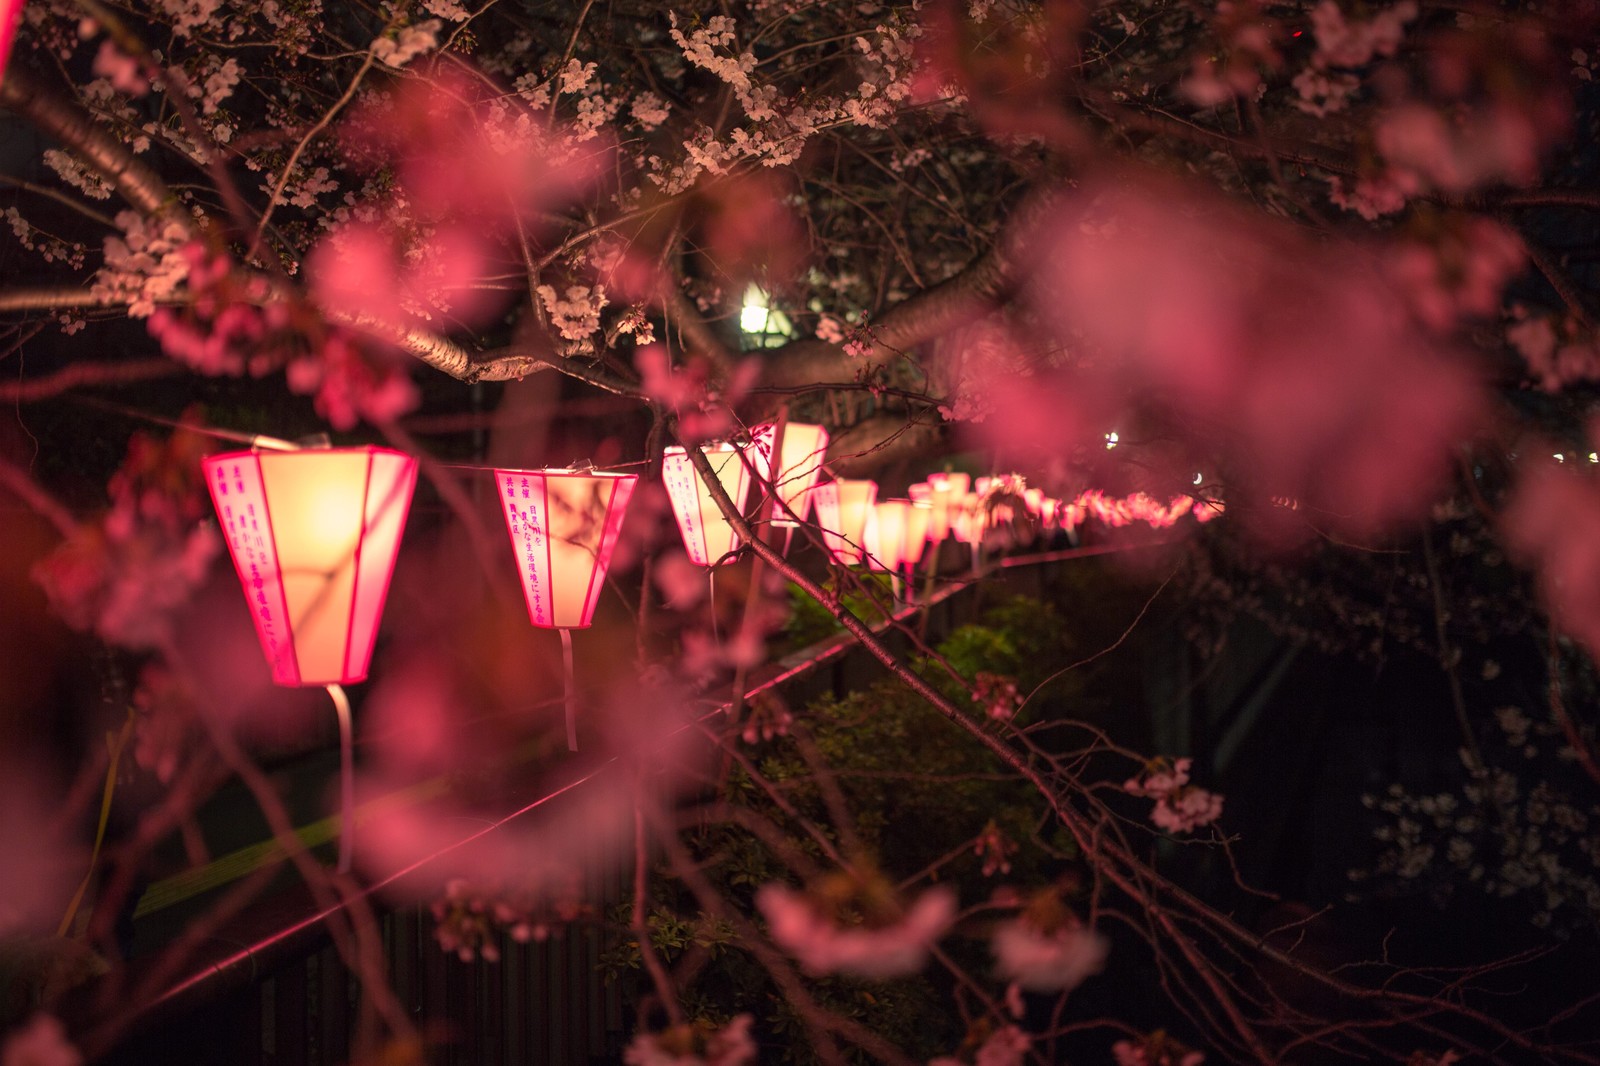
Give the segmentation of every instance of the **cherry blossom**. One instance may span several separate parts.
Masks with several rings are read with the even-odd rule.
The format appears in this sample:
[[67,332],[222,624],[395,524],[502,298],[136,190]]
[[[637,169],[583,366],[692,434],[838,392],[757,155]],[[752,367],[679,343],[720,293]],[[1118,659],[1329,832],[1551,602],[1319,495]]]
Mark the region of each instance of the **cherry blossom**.
[[9,1034],[0,1046],[0,1066],[82,1066],[84,1059],[76,1047],[68,1040],[65,1029],[57,1018],[50,1014],[40,1013]]
[[988,717],[997,721],[1010,721],[1016,714],[1022,702],[1015,679],[981,670],[974,679],[973,701],[983,707]]
[[1590,533],[1600,522],[1600,485],[1575,470],[1533,457],[1552,454],[1552,448],[1529,444],[1530,459],[1519,472],[1518,485],[1506,507],[1502,519],[1507,547],[1512,557],[1535,570],[1539,591],[1556,625],[1584,644],[1593,653],[1600,652],[1600,542]]
[[[946,931],[956,912],[956,895],[945,887],[928,888],[903,912],[887,893],[887,885],[863,889],[854,879],[842,874],[839,880],[828,883],[821,894],[797,892],[777,883],[764,885],[756,894],[756,905],[767,921],[772,940],[797,959],[808,973],[819,975],[838,972],[877,980],[916,972],[924,965],[930,946]],[[865,896],[874,915],[874,923],[847,924],[838,909],[842,904]]]
[[38,564],[33,574],[50,599],[52,608],[72,627],[93,631],[110,644],[136,649],[157,648],[171,636],[173,615],[186,604],[204,581],[221,547],[221,537],[211,525],[197,522],[204,505],[198,463],[202,442],[197,435],[179,432],[160,444],[141,434],[132,439],[126,460],[108,486],[112,506],[95,520],[81,524],[63,544]]
[[998,977],[1031,992],[1070,991],[1101,970],[1111,945],[1106,938],[1083,924],[1059,904],[1045,905],[1036,900],[1020,917],[997,924],[991,942]]
[[1202,1052],[1189,1048],[1162,1030],[1158,1030],[1133,1040],[1120,1040],[1114,1043],[1112,1050],[1117,1066],[1200,1066],[1206,1057]]
[[623,1053],[623,1061],[630,1066],[739,1066],[756,1061],[757,1047],[750,1033],[754,1018],[749,1014],[739,1014],[719,1029],[704,1021],[674,1026],[660,1033],[640,1032]]
[[987,1030],[987,1024],[980,1022],[976,1032],[969,1034],[967,1043],[976,1045],[970,1048],[965,1047],[957,1056],[942,1056],[929,1060],[928,1066],[985,1066],[1022,1066],[1032,1045],[1032,1041],[1028,1034],[1014,1025],[1001,1026],[981,1037],[981,1042],[975,1042],[974,1037]]
[[991,819],[977,837],[973,849],[974,854],[982,859],[982,874],[987,877],[1011,872],[1010,856],[1018,851],[1018,846],[1003,832],[995,821]]
[[1193,760],[1185,757],[1170,761],[1165,758],[1156,758],[1147,763],[1142,776],[1128,779],[1122,787],[1131,795],[1153,798],[1157,801],[1150,818],[1159,827],[1175,833],[1187,832],[1215,821],[1221,814],[1223,800],[1221,796],[1190,784],[1188,775]]

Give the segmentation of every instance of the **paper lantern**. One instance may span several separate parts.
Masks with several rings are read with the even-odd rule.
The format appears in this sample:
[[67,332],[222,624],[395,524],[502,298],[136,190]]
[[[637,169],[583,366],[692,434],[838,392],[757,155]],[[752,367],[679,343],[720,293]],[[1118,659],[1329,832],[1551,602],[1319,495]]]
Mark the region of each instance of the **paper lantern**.
[[913,499],[907,510],[905,547],[903,562],[908,571],[920,562],[926,548],[933,510],[930,502]]
[[975,492],[969,492],[950,505],[950,524],[951,532],[959,542],[975,545],[980,543],[988,524],[988,514],[981,497]]
[[816,508],[815,519],[821,530],[825,546],[835,561],[843,565],[858,565],[863,559],[867,519],[876,497],[877,485],[872,480],[837,479],[817,485],[811,492]]
[[782,454],[776,475],[772,473],[771,452],[776,425],[770,423],[755,428],[750,453],[763,481],[771,482],[775,486],[777,496],[772,505],[771,521],[774,526],[793,527],[805,519],[810,500],[810,491],[818,481],[830,437],[823,426],[788,421],[785,425],[782,441]]
[[276,684],[290,686],[325,686],[364,681],[417,475],[417,460],[394,450],[371,447],[228,453],[205,458],[203,468],[224,535],[250,605],[258,636]]
[[907,535],[908,513],[912,507],[909,501],[893,499],[876,503],[872,509],[872,517],[868,524],[865,540],[868,562],[871,568],[892,571],[899,569],[905,559]]
[[628,504],[637,481],[637,475],[573,469],[516,470],[496,468],[495,475],[532,625],[544,628],[575,629],[590,626]]
[[928,538],[935,543],[942,543],[950,534],[950,526],[954,511],[958,509],[968,491],[969,476],[963,473],[945,472],[930,474],[927,480],[930,490],[930,502],[933,509]]
[[[689,558],[698,565],[711,567],[728,558],[739,545],[739,537],[718,506],[683,448],[674,446],[666,449],[663,458],[663,479],[673,506],[673,511]],[[701,449],[727,495],[742,514],[750,483],[749,471],[740,449],[729,443],[704,444]]]

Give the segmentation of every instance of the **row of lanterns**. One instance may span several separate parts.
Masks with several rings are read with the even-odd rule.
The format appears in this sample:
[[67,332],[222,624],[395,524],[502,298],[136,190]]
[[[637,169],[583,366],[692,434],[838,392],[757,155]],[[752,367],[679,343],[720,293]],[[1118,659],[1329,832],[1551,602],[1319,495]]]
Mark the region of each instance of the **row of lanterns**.
[[[208,457],[203,465],[221,526],[251,607],[260,642],[276,683],[298,687],[364,680],[418,471],[416,459],[388,448],[358,448],[236,452]],[[823,426],[791,423],[759,427],[747,446],[711,443],[701,447],[725,494],[743,514],[754,480],[774,486],[766,521],[777,527],[797,527],[813,508],[824,546],[835,562],[895,572],[917,566],[927,545],[948,538],[976,546],[991,526],[1015,520],[1017,504],[1042,528],[1073,530],[1090,515],[1115,526],[1141,520],[1161,528],[1192,511],[1203,522],[1215,512],[1184,496],[1164,505],[1142,494],[1117,499],[1090,490],[1068,504],[1048,497],[1013,476],[970,479],[965,473],[937,473],[910,488],[907,499],[878,500],[875,481],[843,478],[819,481],[829,437]],[[565,630],[589,627],[637,475],[581,469],[496,470],[494,474],[532,625]],[[686,550],[693,563],[711,569],[734,557],[740,541],[682,446],[664,454],[663,478]],[[781,448],[775,472],[771,455]]]
[[[343,793],[339,869],[349,870],[354,809],[352,726],[343,684],[365,679],[418,473],[416,458],[381,447],[299,449],[260,437],[257,450],[214,455],[203,461],[206,480],[274,682],[284,686],[326,686],[339,714]],[[870,480],[836,479],[819,483],[829,436],[821,426],[778,423],[757,428],[748,446],[716,442],[701,449],[725,494],[743,514],[753,476],[774,489],[764,521],[776,527],[798,527],[813,508],[824,546],[836,562],[895,572],[917,566],[928,543],[940,544],[949,535],[977,547],[990,523],[1011,521],[1017,500],[1041,526],[1073,529],[1089,513],[1118,525],[1137,519],[1170,525],[1193,500],[1164,507],[1147,497],[1118,500],[1087,493],[1069,505],[1050,499],[1015,477],[969,480],[966,474],[944,472],[910,488],[907,499],[877,500],[878,485]],[[569,748],[577,747],[571,630],[590,626],[638,476],[587,469],[495,470],[494,476],[532,625],[561,632],[566,672],[566,719]],[[710,573],[740,548],[738,536],[683,447],[665,451],[662,476],[689,558]]]

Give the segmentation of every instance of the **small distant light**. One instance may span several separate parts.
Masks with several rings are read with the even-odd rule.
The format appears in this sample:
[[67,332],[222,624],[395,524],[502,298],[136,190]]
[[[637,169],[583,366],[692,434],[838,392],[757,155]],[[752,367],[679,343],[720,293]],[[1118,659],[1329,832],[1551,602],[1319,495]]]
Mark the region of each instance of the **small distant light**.
[[1201,485],[1203,481],[1203,473],[1196,473],[1193,480],[1193,484],[1197,486]]
[[1600,463],[1600,455],[1595,452],[1591,452],[1588,456],[1589,461],[1592,463]]
[[1119,434],[1115,431],[1105,434],[1106,446],[1108,450],[1114,448],[1119,442]]
[[1564,463],[1564,454],[1560,453],[1556,453],[1552,456],[1559,462]]
[[763,305],[747,304],[741,308],[740,328],[746,333],[755,334],[763,333],[766,329],[769,316],[769,308]]

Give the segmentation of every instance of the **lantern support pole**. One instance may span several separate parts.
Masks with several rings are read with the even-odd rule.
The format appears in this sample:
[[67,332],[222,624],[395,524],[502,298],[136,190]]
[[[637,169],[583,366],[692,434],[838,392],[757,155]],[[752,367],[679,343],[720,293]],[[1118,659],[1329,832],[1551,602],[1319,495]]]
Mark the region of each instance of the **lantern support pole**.
[[350,872],[355,824],[355,796],[353,762],[353,729],[351,709],[347,696],[341,685],[334,683],[325,687],[334,704],[339,725],[341,768],[341,813],[337,872],[344,874]]
[[574,662],[570,629],[561,627],[559,631],[562,643],[565,681],[565,718],[568,747],[569,751],[577,751],[576,718],[576,694]]

